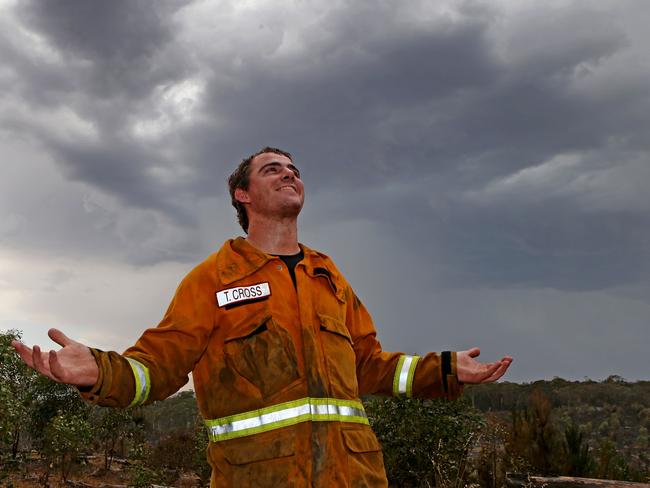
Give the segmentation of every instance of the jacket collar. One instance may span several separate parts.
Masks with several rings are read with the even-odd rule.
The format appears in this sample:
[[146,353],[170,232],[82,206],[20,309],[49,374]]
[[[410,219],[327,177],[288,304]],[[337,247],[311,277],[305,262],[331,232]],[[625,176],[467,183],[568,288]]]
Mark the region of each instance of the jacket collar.
[[[267,254],[251,245],[243,236],[226,241],[217,255],[217,270],[221,283],[227,285],[246,277],[256,272],[271,260],[277,257]],[[321,276],[327,279],[337,297],[340,301],[345,302],[345,281],[330,259],[325,255],[300,244],[304,254],[304,258],[298,265],[304,265],[306,273],[312,277]]]
[[255,272],[267,263],[272,257],[248,243],[242,236],[235,239],[231,239],[225,242],[218,254],[217,259],[217,270],[221,281],[225,286],[245,277]]

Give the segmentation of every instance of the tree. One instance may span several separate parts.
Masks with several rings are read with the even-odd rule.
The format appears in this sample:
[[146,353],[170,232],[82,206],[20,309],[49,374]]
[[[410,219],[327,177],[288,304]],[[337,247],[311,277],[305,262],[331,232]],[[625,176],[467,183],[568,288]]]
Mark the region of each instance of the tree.
[[198,412],[195,396],[193,391],[183,391],[163,401],[157,401],[146,407],[143,411],[143,415],[146,427],[147,439],[153,443],[157,443],[170,432],[180,430],[185,430],[192,429]]
[[588,445],[584,440],[583,433],[575,423],[571,423],[565,430],[565,452],[566,464],[565,473],[572,476],[587,477],[592,474],[595,464]]
[[597,454],[596,471],[597,478],[607,479],[624,480],[629,479],[629,467],[625,460],[617,450],[615,445],[611,439],[606,438],[600,441]]
[[481,486],[487,488],[497,488],[505,485],[506,468],[513,465],[503,451],[502,446],[505,444],[507,436],[507,428],[499,420],[495,414],[486,414],[486,424],[481,433],[480,440],[480,455],[478,461],[477,469],[479,481]]
[[194,447],[194,465],[196,473],[200,478],[204,485],[210,481],[211,472],[211,468],[207,461],[206,455],[209,443],[208,434],[202,417],[198,412],[195,418],[194,433],[195,442]]
[[26,432],[30,419],[29,411],[33,400],[33,387],[37,380],[37,374],[23,363],[10,344],[12,340],[20,340],[22,334],[16,330],[10,330],[6,332],[0,332],[0,409],[2,413],[0,417],[0,449],[4,450],[8,447],[11,454],[11,458],[15,460],[17,456],[21,437]]
[[168,484],[176,479],[182,472],[196,474],[204,483],[209,482],[211,471],[206,459],[206,452],[208,445],[208,437],[202,417],[196,413],[193,428],[187,429],[183,428],[169,432],[152,450],[147,464],[159,473],[171,475],[173,479],[168,476],[164,481]]
[[554,474],[561,471],[561,459],[558,459],[562,444],[557,431],[552,422],[552,406],[548,397],[541,390],[535,389],[529,397],[529,407],[525,410],[512,410],[512,431],[507,447],[509,455],[514,458],[523,458],[533,470],[543,475]]
[[638,447],[647,451],[650,446],[650,440],[648,434],[648,429],[643,426],[639,428],[638,435],[636,441]]
[[100,443],[104,456],[104,470],[110,470],[112,462],[118,448],[120,448],[120,455],[124,455],[123,449],[124,443],[127,439],[132,438],[139,426],[134,416],[134,410],[130,409],[122,409],[95,407],[91,412],[91,423],[93,427],[94,438]]
[[196,442],[193,430],[187,430],[183,429],[170,432],[162,438],[160,442],[152,449],[147,465],[152,468],[157,472],[165,475],[165,484],[171,484],[180,475],[181,471],[193,471],[195,459],[194,450]]
[[59,412],[56,416],[52,418],[45,429],[43,450],[45,455],[49,457],[60,469],[61,479],[65,482],[68,478],[71,469],[77,459],[80,452],[87,448],[92,437],[92,431],[90,423],[85,416],[77,413],[63,412]]
[[52,419],[62,411],[72,415],[81,415],[85,418],[88,414],[89,406],[81,398],[75,388],[67,385],[55,382],[44,376],[39,375],[32,386],[31,393],[31,401],[29,407],[29,417],[28,430],[34,447],[41,448],[45,442],[44,434]]

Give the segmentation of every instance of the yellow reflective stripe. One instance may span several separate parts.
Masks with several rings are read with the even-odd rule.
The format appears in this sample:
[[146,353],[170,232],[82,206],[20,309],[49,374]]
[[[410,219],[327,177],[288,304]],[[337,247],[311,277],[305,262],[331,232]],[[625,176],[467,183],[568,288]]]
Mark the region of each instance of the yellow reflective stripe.
[[412,397],[412,391],[413,379],[416,367],[420,357],[418,356],[402,355],[399,359],[396,367],[393,384],[393,394],[396,396],[401,395],[405,395],[408,397]]
[[396,368],[394,376],[393,387],[393,395],[397,397],[400,393],[400,377],[404,362],[405,358],[405,355],[401,355],[399,359]]
[[126,359],[129,363],[133,372],[135,381],[135,392],[134,397],[129,406],[130,407],[142,404],[147,400],[150,390],[150,377],[148,368],[142,363],[130,357],[126,357]]
[[412,361],[409,368],[407,381],[406,384],[406,396],[410,398],[412,395],[413,380],[415,371],[417,364],[420,359],[420,356],[413,356]]
[[206,420],[205,422],[210,440],[214,442],[256,434],[307,421],[333,421],[359,423],[369,425],[362,403],[356,401],[327,398],[307,398],[291,401],[252,411],[212,420]]

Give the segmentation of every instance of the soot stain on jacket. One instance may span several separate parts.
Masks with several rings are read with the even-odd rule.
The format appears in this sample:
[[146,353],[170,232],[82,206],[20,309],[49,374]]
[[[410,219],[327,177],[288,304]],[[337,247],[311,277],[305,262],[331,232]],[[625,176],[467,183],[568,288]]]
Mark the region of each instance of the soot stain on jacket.
[[268,397],[280,391],[300,377],[295,347],[288,331],[270,320],[265,326],[257,329],[255,333],[243,339],[235,341],[229,346],[228,355],[236,371],[259,389],[264,397]]

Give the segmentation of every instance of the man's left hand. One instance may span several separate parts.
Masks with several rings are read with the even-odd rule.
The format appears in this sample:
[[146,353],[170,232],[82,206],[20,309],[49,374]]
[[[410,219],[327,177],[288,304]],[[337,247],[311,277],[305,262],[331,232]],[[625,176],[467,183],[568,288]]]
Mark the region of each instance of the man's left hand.
[[503,376],[512,362],[512,357],[506,356],[500,360],[492,363],[482,363],[474,359],[480,355],[480,348],[473,348],[471,349],[457,352],[457,377],[460,382],[467,384],[477,384],[494,382]]

